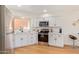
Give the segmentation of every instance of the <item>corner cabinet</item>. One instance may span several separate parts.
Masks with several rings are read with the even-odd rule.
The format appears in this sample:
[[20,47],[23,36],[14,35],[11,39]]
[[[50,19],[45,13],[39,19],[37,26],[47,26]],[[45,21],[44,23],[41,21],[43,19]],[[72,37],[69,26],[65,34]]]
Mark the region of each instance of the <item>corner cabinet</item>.
[[39,43],[38,42],[37,35],[38,34],[34,32],[32,33],[18,33],[14,35],[14,48],[22,47],[25,46],[35,44]]
[[58,33],[57,34],[55,33],[49,33],[49,37],[48,44],[52,46],[59,47],[63,48],[64,46],[64,42],[62,34]]

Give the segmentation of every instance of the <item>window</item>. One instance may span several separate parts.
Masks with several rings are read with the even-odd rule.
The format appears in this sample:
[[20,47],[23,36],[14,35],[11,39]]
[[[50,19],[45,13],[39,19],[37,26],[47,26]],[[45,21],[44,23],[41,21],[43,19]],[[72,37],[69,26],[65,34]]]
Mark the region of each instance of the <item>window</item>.
[[30,29],[29,18],[13,18],[13,21],[11,21],[10,26],[11,27],[12,27],[14,31],[22,29],[22,30],[26,31]]

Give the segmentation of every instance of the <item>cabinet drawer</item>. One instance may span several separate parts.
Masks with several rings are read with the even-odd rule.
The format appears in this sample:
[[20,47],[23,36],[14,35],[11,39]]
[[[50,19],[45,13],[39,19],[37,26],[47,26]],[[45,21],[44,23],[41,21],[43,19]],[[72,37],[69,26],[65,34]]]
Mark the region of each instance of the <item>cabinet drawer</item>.
[[23,37],[15,37],[14,43],[15,47],[22,47],[25,43],[26,42]]
[[20,37],[19,39],[15,39],[14,42],[14,47],[17,48],[15,47],[20,47],[22,43],[21,42]]

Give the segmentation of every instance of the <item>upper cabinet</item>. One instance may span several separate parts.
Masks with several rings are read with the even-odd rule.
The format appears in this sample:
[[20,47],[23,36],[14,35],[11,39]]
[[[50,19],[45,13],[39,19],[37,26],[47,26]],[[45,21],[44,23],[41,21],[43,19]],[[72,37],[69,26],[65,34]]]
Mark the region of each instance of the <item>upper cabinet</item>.
[[51,27],[54,26],[56,19],[55,21],[55,17],[51,17],[53,16],[49,17],[44,17],[46,18],[42,17],[32,18],[31,21],[31,26],[34,27],[39,27],[39,23],[42,21],[48,21],[49,23],[50,28]]

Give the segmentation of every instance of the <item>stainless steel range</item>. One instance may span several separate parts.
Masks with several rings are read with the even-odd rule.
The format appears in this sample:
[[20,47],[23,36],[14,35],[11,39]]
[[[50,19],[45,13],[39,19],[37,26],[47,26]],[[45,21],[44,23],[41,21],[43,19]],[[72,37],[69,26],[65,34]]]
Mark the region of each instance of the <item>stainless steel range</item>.
[[[42,29],[40,30],[40,32],[38,33],[38,41],[41,41],[41,42],[48,42],[48,33],[49,33],[49,29],[48,29],[47,28],[45,29],[45,27],[49,27],[49,22],[48,21],[41,21],[39,22],[39,27],[42,27]],[[44,28],[43,28],[44,27]]]

